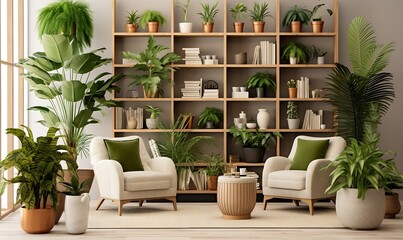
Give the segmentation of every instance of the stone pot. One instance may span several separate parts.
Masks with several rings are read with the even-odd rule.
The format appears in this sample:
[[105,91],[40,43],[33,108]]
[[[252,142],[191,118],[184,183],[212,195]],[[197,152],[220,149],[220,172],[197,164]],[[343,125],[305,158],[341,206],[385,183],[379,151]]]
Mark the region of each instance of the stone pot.
[[146,120],[146,125],[148,129],[157,129],[158,125],[158,119],[154,119],[148,118]]

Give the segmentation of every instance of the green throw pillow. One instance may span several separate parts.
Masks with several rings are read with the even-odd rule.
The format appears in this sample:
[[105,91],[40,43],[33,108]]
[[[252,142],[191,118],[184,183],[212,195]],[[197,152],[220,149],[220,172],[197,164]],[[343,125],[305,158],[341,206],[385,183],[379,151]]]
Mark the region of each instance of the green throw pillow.
[[329,144],[329,140],[328,139],[324,140],[310,140],[298,139],[296,152],[291,165],[290,169],[293,170],[307,170],[308,166],[313,160],[318,159],[322,159],[325,157],[327,149]]
[[110,159],[118,161],[122,166],[124,172],[131,171],[144,171],[139,152],[139,139],[116,141],[104,139],[104,142],[107,149],[108,153]]

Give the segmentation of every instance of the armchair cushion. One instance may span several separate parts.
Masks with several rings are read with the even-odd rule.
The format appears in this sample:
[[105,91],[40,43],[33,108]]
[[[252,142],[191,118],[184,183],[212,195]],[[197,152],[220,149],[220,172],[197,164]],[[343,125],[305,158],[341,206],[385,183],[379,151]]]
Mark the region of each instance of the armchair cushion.
[[108,153],[110,159],[118,161],[122,166],[124,172],[133,171],[144,171],[144,169],[140,158],[139,149],[139,140],[137,139],[128,140],[120,141],[116,141],[104,139],[104,143],[107,149]]
[[272,188],[288,189],[297,190],[304,190],[306,186],[306,171],[298,170],[282,170],[284,171],[279,171],[271,172],[268,176],[268,186]]
[[298,139],[297,147],[296,152],[291,165],[290,170],[307,170],[309,163],[316,159],[320,159],[325,158],[326,154],[329,144],[329,139],[321,140],[312,140]]
[[124,179],[124,187],[125,191],[135,192],[136,191],[162,190],[168,189],[172,186],[171,181],[171,175],[165,173],[154,171],[133,171],[131,172],[127,172],[123,173]]

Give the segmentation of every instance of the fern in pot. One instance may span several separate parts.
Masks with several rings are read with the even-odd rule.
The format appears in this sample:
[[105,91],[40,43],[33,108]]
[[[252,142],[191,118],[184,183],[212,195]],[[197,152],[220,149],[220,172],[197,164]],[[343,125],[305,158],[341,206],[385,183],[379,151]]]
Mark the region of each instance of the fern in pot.
[[162,27],[166,22],[166,20],[162,13],[158,11],[152,10],[146,10],[142,15],[140,18],[140,24],[143,29],[147,29],[145,28],[147,27],[148,32],[153,33],[158,32],[160,26]]
[[206,128],[213,128],[219,124],[223,119],[223,114],[221,110],[217,108],[213,107],[206,107],[201,114],[199,118],[198,125],[201,128],[205,127]]
[[222,175],[224,172],[224,161],[222,157],[218,154],[212,154],[208,156],[205,156],[204,160],[206,161],[207,165],[205,169],[205,172],[208,177],[207,182],[208,191],[209,190],[217,190],[217,188],[218,176]]
[[276,87],[276,81],[274,76],[268,72],[257,72],[257,73],[253,75],[249,78],[245,84],[245,87],[249,89],[256,89],[257,98],[261,98],[264,97],[264,92],[265,88],[269,87],[275,91]]

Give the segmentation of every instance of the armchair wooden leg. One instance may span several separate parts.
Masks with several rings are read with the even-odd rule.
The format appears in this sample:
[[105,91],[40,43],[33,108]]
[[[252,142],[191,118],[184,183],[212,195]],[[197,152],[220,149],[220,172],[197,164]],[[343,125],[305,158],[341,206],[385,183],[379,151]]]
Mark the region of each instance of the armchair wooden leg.
[[144,200],[139,200],[139,207],[142,207],[144,202]]
[[336,197],[332,197],[331,200],[335,205],[336,203]]
[[294,203],[298,208],[299,204],[299,200],[293,200]]
[[105,200],[105,198],[100,197],[99,201],[96,207],[96,210],[98,210]]
[[315,199],[301,199],[301,201],[305,202],[307,205],[308,203],[310,215],[312,215],[313,217],[314,213],[314,204],[318,201]]
[[122,201],[118,201],[118,212],[119,216],[122,216],[122,212],[123,204],[126,202]]
[[273,198],[272,196],[267,196],[265,195],[263,200],[264,204],[264,206],[263,210],[266,210],[268,201],[269,200]]
[[177,211],[176,197],[168,197],[167,200],[172,201],[173,207],[175,212],[176,211]]

